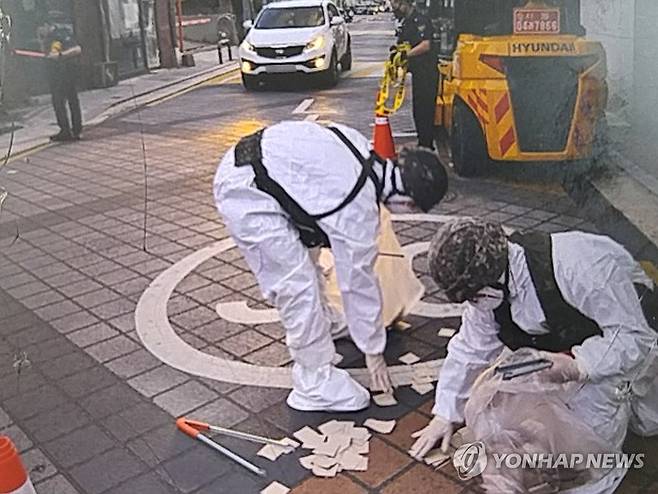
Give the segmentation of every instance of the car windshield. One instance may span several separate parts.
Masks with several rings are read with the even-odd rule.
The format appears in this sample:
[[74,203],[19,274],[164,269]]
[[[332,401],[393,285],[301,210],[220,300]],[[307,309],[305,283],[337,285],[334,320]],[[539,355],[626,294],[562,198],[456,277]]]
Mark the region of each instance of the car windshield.
[[319,6],[312,7],[272,8],[263,10],[257,22],[255,27],[261,29],[303,28],[321,26],[324,22],[323,8]]

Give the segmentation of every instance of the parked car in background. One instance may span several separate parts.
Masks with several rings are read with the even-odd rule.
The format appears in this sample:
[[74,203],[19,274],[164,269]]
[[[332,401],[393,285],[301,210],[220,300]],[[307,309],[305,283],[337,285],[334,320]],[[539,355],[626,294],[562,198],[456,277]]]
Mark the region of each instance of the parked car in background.
[[318,74],[326,85],[332,86],[337,83],[339,75],[339,66],[344,71],[350,69],[352,64],[351,41],[345,20],[334,3],[329,0],[286,0],[265,5],[254,22],[246,21],[243,25],[248,32],[239,48],[239,57],[244,87],[248,90],[255,89],[270,75]]

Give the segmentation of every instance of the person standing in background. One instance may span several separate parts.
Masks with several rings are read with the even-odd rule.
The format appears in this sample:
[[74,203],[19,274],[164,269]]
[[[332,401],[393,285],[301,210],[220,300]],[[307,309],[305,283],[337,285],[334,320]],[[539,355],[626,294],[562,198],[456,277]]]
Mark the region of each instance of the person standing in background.
[[[75,141],[81,139],[82,127],[82,118],[80,104],[77,89],[77,83],[79,68],[79,59],[82,52],[81,48],[77,43],[71,28],[65,24],[60,22],[62,14],[55,12],[51,12],[48,19],[39,29],[39,34],[46,57],[48,80],[52,98],[52,102],[58,125],[60,129],[59,133],[51,136],[50,140],[56,142]],[[67,110],[67,103],[71,114],[70,121]]]

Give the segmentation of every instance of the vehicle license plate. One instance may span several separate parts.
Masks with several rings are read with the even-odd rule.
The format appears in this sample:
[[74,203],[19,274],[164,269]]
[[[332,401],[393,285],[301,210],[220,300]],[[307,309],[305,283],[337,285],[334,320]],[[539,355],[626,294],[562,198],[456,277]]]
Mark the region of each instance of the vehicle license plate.
[[518,8],[514,10],[514,34],[560,34],[560,13],[559,9],[536,9]]

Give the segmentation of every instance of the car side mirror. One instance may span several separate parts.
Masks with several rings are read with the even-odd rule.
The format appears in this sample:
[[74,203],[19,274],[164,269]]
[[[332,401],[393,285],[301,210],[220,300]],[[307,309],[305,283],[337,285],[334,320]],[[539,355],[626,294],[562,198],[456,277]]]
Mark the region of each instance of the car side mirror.
[[337,26],[343,24],[345,22],[342,16],[336,16],[331,19],[330,24],[332,26]]
[[252,28],[253,26],[253,21],[251,20],[245,20],[242,25],[245,30],[248,30]]

